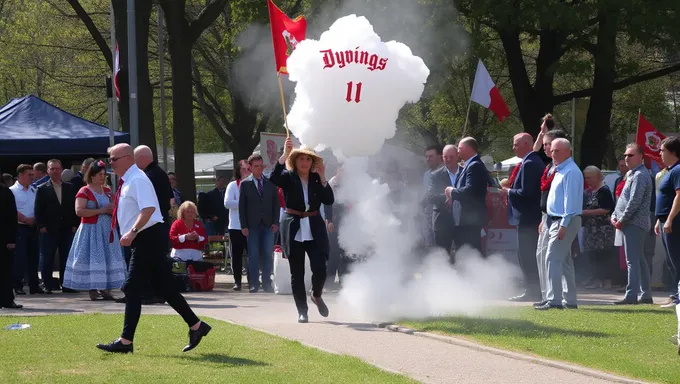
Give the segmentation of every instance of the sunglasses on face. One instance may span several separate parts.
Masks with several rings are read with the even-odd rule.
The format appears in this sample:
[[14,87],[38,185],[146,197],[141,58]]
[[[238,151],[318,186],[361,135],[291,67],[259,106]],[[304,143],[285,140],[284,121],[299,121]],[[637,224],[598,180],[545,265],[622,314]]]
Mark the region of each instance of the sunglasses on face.
[[109,163],[113,163],[123,158],[130,156],[131,155],[122,155],[124,156],[115,157],[111,157],[108,159]]

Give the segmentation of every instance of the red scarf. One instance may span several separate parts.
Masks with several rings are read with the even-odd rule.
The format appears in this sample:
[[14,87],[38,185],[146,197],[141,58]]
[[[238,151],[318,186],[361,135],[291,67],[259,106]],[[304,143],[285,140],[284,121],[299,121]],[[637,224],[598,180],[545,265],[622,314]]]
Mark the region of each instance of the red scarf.
[[513,185],[517,175],[518,174],[521,167],[522,163],[518,163],[520,164],[516,165],[511,174],[508,181],[509,181],[509,186],[511,189]]
[[625,177],[624,177],[620,183],[616,186],[615,191],[615,197],[618,198],[619,198],[625,185],[626,180]]
[[241,181],[240,179],[238,180],[236,180],[236,184],[238,189],[240,189],[240,185]]
[[281,188],[278,188],[278,196],[280,203],[280,207],[285,209],[285,201],[283,191]]
[[556,172],[549,174],[551,167],[546,167],[544,172],[541,178],[541,191],[544,192],[549,191],[552,182],[556,173]]

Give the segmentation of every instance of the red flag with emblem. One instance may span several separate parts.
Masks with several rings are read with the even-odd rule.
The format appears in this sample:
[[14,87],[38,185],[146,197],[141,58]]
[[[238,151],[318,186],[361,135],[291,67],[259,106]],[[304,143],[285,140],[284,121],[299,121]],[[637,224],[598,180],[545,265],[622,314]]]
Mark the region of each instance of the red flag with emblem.
[[645,118],[641,113],[639,113],[638,126],[637,128],[636,143],[643,147],[645,157],[657,162],[657,163],[662,164],[660,155],[661,141],[666,137],[660,132],[649,122]]
[[114,56],[114,81],[113,81],[115,92],[115,96],[118,102],[119,100],[120,102],[120,89],[119,82],[120,62],[120,58],[118,45],[117,41],[115,45]]
[[306,34],[307,22],[303,15],[292,20],[274,4],[272,0],[268,0],[268,5],[273,44],[276,67],[278,73],[283,74],[287,74],[286,61],[298,43],[305,39]]

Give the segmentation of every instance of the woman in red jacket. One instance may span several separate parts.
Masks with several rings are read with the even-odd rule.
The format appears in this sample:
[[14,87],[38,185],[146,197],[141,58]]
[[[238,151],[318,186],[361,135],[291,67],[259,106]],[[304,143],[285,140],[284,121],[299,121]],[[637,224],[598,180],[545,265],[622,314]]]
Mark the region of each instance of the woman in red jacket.
[[207,237],[206,232],[203,226],[197,218],[197,207],[192,201],[185,201],[179,208],[177,214],[178,218],[172,225],[170,231],[170,240],[173,248],[171,252],[171,257],[186,261],[202,261],[202,251],[207,243]]

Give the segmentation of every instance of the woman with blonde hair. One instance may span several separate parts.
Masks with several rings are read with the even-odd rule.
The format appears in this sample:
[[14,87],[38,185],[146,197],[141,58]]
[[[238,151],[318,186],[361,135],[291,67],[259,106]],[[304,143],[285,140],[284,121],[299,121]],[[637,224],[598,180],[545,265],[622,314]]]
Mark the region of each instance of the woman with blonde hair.
[[592,289],[599,288],[612,289],[612,281],[618,268],[617,250],[614,246],[615,229],[610,221],[610,217],[615,207],[614,200],[610,189],[603,181],[603,176],[600,169],[594,166],[587,166],[583,172],[585,181],[593,192],[584,200],[583,219],[583,225],[584,249],[594,269],[592,283],[585,288]]
[[322,317],[329,316],[329,309],[321,298],[327,275],[326,264],[329,252],[329,242],[325,222],[320,214],[321,204],[330,205],[334,203],[334,195],[331,186],[326,182],[324,161],[313,150],[302,148],[294,150],[291,138],[287,138],[285,144],[283,153],[270,176],[270,180],[283,190],[285,202],[285,213],[280,223],[281,243],[284,255],[289,261],[291,272],[291,285],[298,314],[298,323],[308,323],[308,309],[304,282],[305,264],[305,254],[308,254],[312,275],[312,291],[311,300],[317,307]]
[[180,205],[177,213],[178,219],[173,222],[170,231],[170,241],[172,246],[171,257],[185,261],[202,261],[202,251],[207,243],[207,237],[205,229],[197,218],[198,214],[196,205],[190,201],[186,201]]

